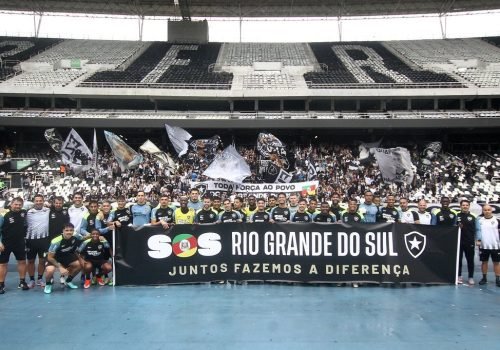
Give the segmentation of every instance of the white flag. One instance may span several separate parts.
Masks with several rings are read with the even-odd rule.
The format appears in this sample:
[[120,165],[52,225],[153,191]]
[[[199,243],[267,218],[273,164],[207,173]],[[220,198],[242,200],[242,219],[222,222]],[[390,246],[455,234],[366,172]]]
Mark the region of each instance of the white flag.
[[179,127],[171,126],[165,124],[166,129],[168,136],[178,155],[180,157],[187,152],[189,146],[187,142],[189,140],[193,137],[185,130]]
[[250,169],[244,158],[239,154],[233,145],[229,145],[222,153],[217,155],[214,160],[204,172],[203,175],[207,176],[214,179],[225,179],[233,182],[240,183],[247,177],[251,175]]
[[96,130],[94,127],[93,149],[93,164],[95,172],[97,170],[98,158],[98,148],[96,134]]
[[293,175],[284,170],[285,169],[280,168],[280,171],[274,182],[277,183],[290,183],[293,177]]
[[159,149],[152,141],[148,140],[144,143],[144,144],[140,146],[140,149],[145,152],[149,153],[155,157],[166,166],[169,170],[174,171],[176,167],[175,163],[169,155]]
[[86,171],[92,167],[92,154],[88,147],[77,132],[73,129],[72,129],[66,139],[62,146],[61,151],[62,162],[65,164],[70,165],[71,169],[77,174],[83,171]]
[[379,148],[374,148],[374,154],[376,159],[384,181],[389,183],[394,182],[401,182],[411,184],[413,180],[414,174],[409,151],[406,148],[398,147],[396,148],[387,149]]

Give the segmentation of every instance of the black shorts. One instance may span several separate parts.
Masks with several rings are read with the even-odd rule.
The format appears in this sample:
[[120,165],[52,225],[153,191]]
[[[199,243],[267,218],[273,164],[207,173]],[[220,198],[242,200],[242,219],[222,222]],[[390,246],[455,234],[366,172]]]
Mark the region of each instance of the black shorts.
[[102,265],[109,262],[109,260],[98,260],[100,261],[85,260],[85,262],[88,262],[92,264],[92,268],[93,270],[101,268]]
[[500,250],[496,249],[480,249],[480,255],[479,253],[480,261],[484,262],[488,262],[490,255],[493,262],[500,262]]
[[26,248],[24,240],[16,242],[5,242],[3,243],[4,247],[4,251],[0,253],[0,264],[7,264],[9,260],[11,253],[13,253],[17,261],[21,261],[26,259]]
[[26,251],[27,259],[30,260],[35,260],[37,255],[40,260],[40,258],[44,258],[47,252],[50,245],[50,242],[48,236],[47,238],[35,239],[27,239],[26,242]]
[[[56,261],[61,264],[64,268],[68,268],[70,264],[74,262],[79,260],[77,255],[73,253],[67,253],[63,255],[56,256]],[[49,262],[47,260],[46,265],[47,266],[54,266]]]

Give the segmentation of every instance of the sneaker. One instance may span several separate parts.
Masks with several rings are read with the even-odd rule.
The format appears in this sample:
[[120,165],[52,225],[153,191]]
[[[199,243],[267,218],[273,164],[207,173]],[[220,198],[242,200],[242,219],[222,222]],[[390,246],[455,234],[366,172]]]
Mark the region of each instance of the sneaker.
[[64,285],[65,283],[66,285],[66,276],[62,275],[60,277],[60,284]]
[[468,284],[470,285],[474,285],[475,283],[474,279],[473,278],[469,278],[468,280]]
[[109,286],[114,286],[114,283],[112,278],[108,278],[108,280],[106,284]]
[[458,276],[457,284],[458,283],[459,284],[463,284],[463,280],[462,276]]
[[358,288],[359,286],[359,284],[357,283],[353,283],[352,286],[354,288]]
[[90,279],[86,279],[84,283],[84,288],[86,289],[90,287],[91,285],[91,281]]
[[29,290],[30,288],[26,282],[24,281],[23,281],[19,283],[18,288],[19,289],[25,290]]
[[50,294],[52,291],[52,284],[49,284],[45,285],[44,289],[44,293],[46,294]]
[[30,280],[27,284],[30,289],[33,289],[35,286],[35,282],[34,280]]
[[92,285],[96,285],[97,284],[97,280],[95,276],[92,277],[92,283],[91,281]]
[[479,285],[483,285],[487,283],[487,279],[483,277],[479,282]]
[[78,289],[78,286],[76,285],[72,282],[66,282],[66,286],[70,288],[71,289]]
[[6,287],[2,286],[0,288],[0,294],[5,294],[5,288]]
[[104,286],[106,284],[102,278],[103,277],[97,277],[96,279],[97,283],[101,286]]
[[36,285],[41,287],[45,287],[46,284],[45,283],[42,279],[38,279],[36,283]]

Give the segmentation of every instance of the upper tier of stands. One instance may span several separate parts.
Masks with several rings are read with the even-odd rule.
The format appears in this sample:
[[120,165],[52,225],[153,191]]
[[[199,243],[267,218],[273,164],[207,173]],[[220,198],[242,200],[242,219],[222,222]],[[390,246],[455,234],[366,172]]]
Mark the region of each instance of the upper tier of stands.
[[176,45],[160,42],[154,42],[133,62],[123,71],[99,71],[87,79],[79,86],[110,87],[117,83],[121,86],[145,87],[174,88],[212,88],[231,89],[232,73],[217,73],[209,72],[209,65],[215,64],[221,44],[189,45]]
[[[500,87],[500,46],[500,38],[402,41],[384,42],[308,43],[214,43],[199,45],[184,45],[161,42],[108,41],[102,40],[71,40],[0,37],[0,81],[7,80],[4,84],[26,87],[63,87],[69,85],[73,88],[84,87],[197,89],[230,89],[293,90],[311,88],[339,88],[348,89],[371,88],[404,88],[479,87]],[[64,68],[63,61],[78,60],[78,71]],[[262,65],[257,66],[256,62],[271,62],[280,64]],[[270,67],[278,67],[272,71],[264,72]]]
[[29,59],[30,62],[42,62],[54,64],[65,59],[71,59],[88,60],[88,64],[108,64],[117,66],[121,64],[137,51],[147,44],[143,42],[131,41],[94,40],[93,40],[66,40],[39,54]]
[[[311,43],[310,45],[318,61],[327,67],[325,71],[305,73],[304,77],[310,88],[329,88],[341,85],[362,84],[366,86],[373,84],[384,84],[380,87],[386,87],[390,88],[402,83],[417,88],[421,83],[445,83],[441,86],[457,87],[457,80],[446,74],[425,70],[410,66],[390,51],[380,43],[372,42],[357,42],[355,43]],[[429,85],[422,84],[422,88]]]
[[222,66],[252,66],[254,62],[280,62],[285,66],[308,66],[316,63],[311,58],[309,46],[305,43],[227,43],[223,45],[218,64]]

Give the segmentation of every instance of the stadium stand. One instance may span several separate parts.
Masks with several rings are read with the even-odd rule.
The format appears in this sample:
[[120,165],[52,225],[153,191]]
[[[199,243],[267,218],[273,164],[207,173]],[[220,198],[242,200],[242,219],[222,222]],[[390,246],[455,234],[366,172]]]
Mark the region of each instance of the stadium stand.
[[64,59],[72,59],[87,60],[89,64],[102,64],[118,66],[124,62],[136,52],[149,43],[133,41],[90,40],[66,40],[39,54],[29,59],[28,62],[41,62],[55,64]]
[[24,61],[33,56],[38,54],[56,44],[62,41],[61,39],[41,38],[10,37],[9,37],[0,37],[0,60],[18,62]]
[[254,62],[280,62],[285,66],[307,66],[315,63],[314,56],[311,55],[308,45],[304,43],[227,43],[222,46],[220,58],[217,64],[223,66],[252,66]]
[[359,43],[311,43],[310,45],[316,57],[318,62],[326,65],[327,71],[318,71],[306,73],[304,76],[310,88],[326,88],[346,84],[350,86],[361,83],[368,88],[372,84],[382,84],[378,87],[391,88],[400,84],[418,88],[422,83],[422,87],[427,87],[427,83],[439,84],[445,87],[452,87],[462,86],[452,77],[443,73],[438,73],[427,70],[421,70],[416,67],[411,67],[391,52],[380,43],[372,42],[361,42]]
[[66,86],[74,80],[86,73],[85,71],[77,70],[68,70],[59,70],[48,72],[25,72],[9,80],[9,84],[15,86],[38,87],[43,87]]
[[296,88],[296,82],[295,77],[288,74],[282,73],[278,74],[266,73],[257,74],[259,73],[255,73],[251,74],[247,74],[243,76],[243,89],[292,89]]
[[211,88],[230,89],[232,77],[231,73],[215,73],[209,72],[209,66],[217,60],[220,44],[192,45],[175,45],[159,42],[155,42],[141,55],[123,71],[99,71],[87,79],[79,86],[110,87],[117,84],[123,85],[129,83],[136,87],[186,88]]

